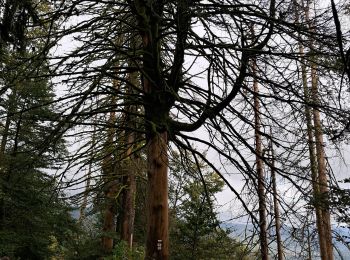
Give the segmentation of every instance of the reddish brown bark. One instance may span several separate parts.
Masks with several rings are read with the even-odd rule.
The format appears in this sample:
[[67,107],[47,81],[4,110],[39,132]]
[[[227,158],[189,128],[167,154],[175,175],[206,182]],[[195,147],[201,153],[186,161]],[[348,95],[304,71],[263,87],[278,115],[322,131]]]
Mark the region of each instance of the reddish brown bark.
[[[321,175],[323,175],[323,170],[325,167],[322,162],[323,161],[320,148],[323,150],[323,140],[317,140],[316,135],[322,136],[322,133],[317,133],[319,127],[315,126],[317,121],[320,125],[319,114],[318,110],[311,110],[309,103],[313,102],[315,106],[317,103],[317,81],[316,68],[314,64],[311,64],[311,75],[312,79],[311,96],[307,81],[307,73],[305,61],[301,63],[302,73],[302,79],[305,102],[305,114],[306,120],[309,152],[311,171],[311,176],[314,200],[316,201],[315,205],[316,223],[319,240],[320,254],[322,260],[333,259],[331,240],[330,230],[330,221],[328,223],[324,223],[325,216],[320,203],[318,202],[321,194],[320,185],[321,183],[319,177],[321,167]],[[301,4],[304,9],[305,18],[307,23],[312,30],[309,18],[309,8],[308,3],[305,7],[303,0]],[[295,8],[296,22],[299,23],[299,11],[297,8],[298,5],[295,0]],[[300,42],[299,47],[299,53],[304,57],[304,47]],[[313,45],[311,41],[310,45],[310,49],[313,49]],[[319,151],[314,151],[317,146]],[[316,142],[313,140],[316,136]],[[314,120],[315,130],[313,123]],[[321,162],[321,165],[318,163]],[[318,117],[318,119],[314,117]]]
[[[317,199],[316,203],[320,202],[320,208],[319,206],[321,220],[319,224],[324,236],[320,237],[320,239],[324,240],[325,246],[325,250],[324,259],[330,260],[334,259],[333,253],[332,236],[330,217],[329,207],[328,202],[329,202],[328,193],[328,179],[326,169],[326,163],[324,147],[322,124],[321,125],[320,113],[316,106],[320,105],[319,104],[318,83],[317,70],[317,66],[314,61],[315,57],[311,56],[311,99],[314,106],[313,110],[314,130],[317,163],[318,169],[318,180],[319,196],[315,199]],[[306,21],[311,31],[314,31],[314,27],[311,22],[309,16],[309,2],[306,3],[305,10],[305,15]],[[310,41],[310,51],[313,52],[314,50],[314,45],[313,41]]]
[[[136,180],[135,176],[137,162],[137,157],[133,150],[135,145],[136,133],[131,129],[136,129],[135,120],[133,115],[137,113],[136,107],[132,105],[127,105],[125,108],[125,125],[127,130],[125,130],[125,142],[124,140],[126,150],[122,160],[123,180],[123,187],[127,187],[123,191],[122,203],[121,220],[121,239],[125,241],[128,245],[130,249],[132,249],[133,243],[134,223],[135,217],[135,207],[136,185]],[[134,92],[133,89],[135,87],[139,87],[138,74],[136,73],[129,73],[129,81],[132,86],[129,86],[127,91],[130,95]],[[131,47],[135,46],[135,42],[131,41]],[[127,104],[129,100],[126,99],[125,102]]]
[[126,152],[126,156],[123,165],[123,171],[125,175],[123,178],[123,186],[127,188],[125,188],[123,194],[122,208],[121,233],[121,239],[127,242],[130,249],[132,248],[133,242],[134,221],[135,217],[135,198],[136,190],[135,169],[135,165],[133,165],[132,146],[134,142],[134,134],[130,133],[127,137],[127,142],[128,148]]
[[[110,253],[113,249],[113,237],[115,236],[116,226],[115,220],[116,206],[116,197],[118,193],[118,181],[116,178],[116,164],[115,159],[113,156],[113,152],[115,148],[114,141],[115,138],[114,125],[116,122],[116,117],[115,112],[111,112],[108,120],[108,124],[107,137],[104,146],[105,157],[102,163],[102,169],[104,185],[105,201],[105,205],[103,226],[102,247],[105,253]],[[113,105],[116,101],[115,97],[112,97],[112,103]]]
[[[312,112],[308,104],[310,102],[310,98],[309,89],[307,83],[307,77],[306,66],[302,63],[302,77],[303,83],[304,97],[306,102],[305,109],[305,113],[307,128],[308,143],[310,163],[311,177],[313,191],[313,195],[315,202],[319,196],[318,169],[317,165],[315,147],[314,136],[312,118]],[[316,225],[318,233],[321,259],[327,259],[327,249],[324,229],[322,223],[322,214],[320,206],[317,202],[315,205]],[[304,49],[301,44],[299,47],[299,52],[304,56]]]
[[[328,180],[326,168],[326,163],[324,147],[323,134],[319,110],[314,107],[313,111],[315,139],[316,143],[316,153],[318,169],[318,173],[319,195],[320,195],[317,199],[319,200],[322,219],[320,224],[321,224],[324,234],[324,238],[326,245],[326,259],[330,260],[334,260],[333,253],[332,236],[330,216],[329,208],[328,201],[329,203],[328,192]],[[313,101],[316,105],[319,104],[318,97],[318,86],[316,70],[316,66],[313,62],[311,66],[312,86],[312,97]]]
[[[169,259],[168,209],[168,156],[167,152],[168,138],[168,134],[166,130],[166,126],[170,108],[166,98],[169,91],[164,83],[161,79],[160,70],[160,57],[159,26],[159,19],[151,13],[148,19],[140,21],[140,23],[147,22],[150,29],[141,32],[143,47],[143,67],[144,71],[143,78],[143,89],[145,93],[144,98],[145,117],[147,148],[147,175],[148,179],[147,192],[147,227],[146,250],[145,260],[165,260]],[[138,8],[146,10],[146,6],[140,0]],[[157,8],[160,16],[163,3],[159,2]]]
[[115,201],[115,196],[117,193],[117,187],[116,183],[110,183],[110,186],[105,194],[106,200],[106,204],[104,213],[103,230],[104,233],[102,237],[102,246],[104,253],[108,253],[112,252],[113,249],[114,239],[113,239],[116,228],[115,219],[115,212],[116,214],[115,206],[116,202]]
[[168,223],[168,165],[167,142],[167,133],[163,132],[155,135],[150,138],[147,149],[148,159],[148,213],[147,237],[146,248],[146,259],[150,259],[165,260],[169,259],[169,246]]

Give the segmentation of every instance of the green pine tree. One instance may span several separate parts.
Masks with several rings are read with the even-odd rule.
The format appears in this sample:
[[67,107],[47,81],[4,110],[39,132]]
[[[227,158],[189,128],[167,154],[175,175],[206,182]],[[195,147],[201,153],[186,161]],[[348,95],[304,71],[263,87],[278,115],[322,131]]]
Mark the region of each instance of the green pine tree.
[[249,254],[246,250],[243,244],[230,237],[228,230],[224,230],[220,226],[221,223],[215,208],[216,204],[215,194],[223,190],[224,184],[220,177],[216,173],[211,171],[205,166],[204,162],[194,163],[192,157],[187,155],[181,160],[179,155],[175,154],[174,159],[170,165],[170,192],[169,192],[171,208],[170,240],[172,245],[171,250],[172,259],[248,259]]
[[45,259],[62,256],[69,246],[68,242],[72,237],[75,228],[75,224],[69,213],[70,206],[61,199],[64,195],[57,188],[57,183],[51,172],[62,164],[61,158],[65,153],[64,141],[59,140],[49,146],[45,144],[54,128],[52,123],[58,116],[52,103],[54,96],[51,83],[48,78],[42,77],[48,70],[48,63],[46,57],[43,57],[43,43],[32,37],[39,30],[30,16],[26,17],[20,17],[27,6],[20,4],[14,9],[13,16],[17,19],[16,23],[23,31],[22,37],[15,42],[11,42],[7,47],[6,57],[3,61],[1,88],[5,90],[0,101],[0,110],[1,114],[0,127],[0,257],[5,256],[24,259]]

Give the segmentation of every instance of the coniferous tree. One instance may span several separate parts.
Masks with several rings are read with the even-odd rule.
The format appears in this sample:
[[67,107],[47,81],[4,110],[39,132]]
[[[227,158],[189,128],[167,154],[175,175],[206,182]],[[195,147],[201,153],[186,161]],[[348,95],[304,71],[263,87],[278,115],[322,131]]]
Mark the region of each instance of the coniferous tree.
[[214,258],[223,259],[247,259],[252,256],[243,244],[230,237],[229,230],[222,229],[217,210],[217,203],[215,195],[223,190],[224,183],[216,173],[210,171],[203,161],[199,160],[194,160],[189,151],[179,153],[175,152],[170,162],[170,189],[169,193],[170,209],[170,230],[171,254],[173,259],[210,259]]
[[[294,123],[284,119],[291,115],[299,114],[301,105],[305,103],[300,87],[296,82],[297,73],[289,73],[295,70],[293,63],[297,60],[293,43],[302,40],[299,33],[307,37],[311,35],[318,39],[320,46],[333,46],[329,40],[334,38],[327,34],[312,34],[310,29],[294,23],[289,19],[291,2],[279,6],[273,1],[263,1],[245,5],[238,1],[227,4],[221,1],[204,2],[176,1],[153,1],[122,1],[118,2],[80,1],[65,2],[54,15],[60,15],[71,22],[82,13],[88,15],[78,21],[75,28],[66,23],[59,35],[71,34],[78,39],[78,48],[66,55],[56,57],[62,67],[56,72],[68,77],[63,81],[72,92],[63,99],[71,101],[70,112],[58,125],[63,133],[68,126],[91,123],[87,120],[93,113],[88,113],[83,104],[92,97],[101,95],[128,96],[130,101],[143,109],[126,112],[143,120],[143,125],[132,130],[139,131],[145,140],[148,159],[148,221],[147,258],[168,259],[168,219],[167,190],[168,142],[191,148],[187,141],[192,140],[207,146],[226,160],[249,180],[254,178],[251,162],[245,157],[245,152],[259,156],[252,143],[253,137],[235,128],[252,129],[254,123],[247,111],[253,111],[254,107],[250,104],[243,108],[239,102],[234,102],[246,91],[251,91],[244,83],[246,78],[252,75],[248,68],[251,61],[256,58],[259,72],[256,79],[263,88],[257,95],[262,105],[261,113],[267,113],[281,129],[286,128],[292,139],[275,140],[279,145],[277,166],[283,162],[277,173],[285,178],[302,193],[301,178],[297,178],[294,170],[301,168],[292,141],[294,137],[302,139]],[[116,79],[129,86],[131,82],[125,75],[136,71],[141,77],[142,87],[131,92],[113,90],[112,82]],[[126,113],[125,103],[121,102],[105,104],[93,112],[102,114],[115,113],[119,115]],[[129,48],[126,40],[119,43],[114,42],[119,34],[126,37],[138,35],[140,42],[135,48]],[[247,213],[258,223],[236,189],[225,176],[221,175],[228,186],[240,200]],[[272,108],[282,107],[276,115],[264,105],[272,100],[278,104]],[[113,124],[108,127],[117,129],[120,133],[129,129],[129,124]],[[205,129],[210,141],[203,137],[186,133]],[[257,27],[257,37],[252,38],[247,32],[253,22]],[[116,60],[133,60],[127,65],[122,61],[116,69]],[[330,108],[324,103],[325,112]],[[327,55],[334,53],[327,49]],[[216,161],[210,165],[215,168]],[[127,151],[118,151],[123,155]],[[219,35],[216,30],[223,31]]]
[[69,213],[70,207],[62,199],[64,195],[60,190],[54,172],[63,164],[62,157],[66,153],[63,140],[59,140],[47,148],[44,143],[49,134],[53,129],[53,122],[59,117],[53,104],[54,95],[50,79],[39,76],[48,72],[48,59],[42,55],[44,41],[35,37],[40,35],[39,31],[45,27],[39,29],[35,26],[36,20],[33,16],[34,12],[30,1],[15,1],[6,3],[7,12],[11,12],[11,17],[5,16],[3,22],[11,24],[9,31],[14,26],[16,31],[1,32],[8,34],[9,42],[7,49],[7,56],[2,64],[4,67],[2,81],[2,88],[6,90],[1,101],[2,123],[0,131],[1,138],[0,161],[0,224],[0,255],[13,258],[36,259],[43,259],[64,254],[64,247],[70,246],[66,241],[70,239],[75,229],[74,222]]

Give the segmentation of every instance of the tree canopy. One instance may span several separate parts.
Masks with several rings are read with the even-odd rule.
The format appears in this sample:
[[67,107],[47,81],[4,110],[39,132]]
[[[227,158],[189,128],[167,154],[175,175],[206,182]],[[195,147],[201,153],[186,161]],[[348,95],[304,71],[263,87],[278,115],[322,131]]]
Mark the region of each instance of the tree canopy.
[[[349,119],[349,39],[348,2],[335,1],[264,0],[252,1],[218,0],[200,1],[178,0],[126,0],[122,1],[76,0],[49,1],[28,0],[23,1],[2,1],[0,10],[1,124],[0,170],[2,190],[0,203],[3,221],[17,212],[22,216],[30,207],[39,222],[30,222],[33,227],[56,225],[57,214],[70,223],[68,201],[81,207],[80,225],[88,219],[100,227],[99,232],[91,236],[91,240],[101,240],[98,254],[108,257],[125,245],[132,251],[133,245],[144,245],[144,259],[168,259],[178,254],[172,250],[171,242],[183,249],[178,259],[184,259],[188,253],[201,259],[213,253],[205,251],[203,245],[221,241],[227,247],[236,247],[242,253],[259,251],[264,260],[276,253],[268,241],[278,241],[278,259],[288,250],[281,240],[281,232],[289,227],[306,230],[309,235],[301,239],[299,253],[311,258],[311,232],[317,231],[321,259],[333,259],[332,224],[334,219],[346,219],[347,191],[339,186],[336,169],[332,169],[332,153],[342,154],[342,146],[348,141]],[[232,194],[232,219],[249,222],[254,226],[253,236],[241,242],[231,238],[220,227],[214,206],[219,190]],[[37,243],[46,248],[42,241],[60,240],[61,234],[53,229]],[[57,202],[57,208],[36,209],[52,200]],[[19,228],[26,221],[3,224]],[[181,158],[182,164],[172,166],[172,161]],[[176,222],[176,233],[171,232],[172,221]],[[26,240],[27,233],[21,228],[24,233],[16,234]],[[0,254],[15,254],[7,249]],[[12,242],[2,242],[8,249]],[[254,233],[259,233],[258,246]],[[64,193],[66,198],[65,202],[60,198]]]

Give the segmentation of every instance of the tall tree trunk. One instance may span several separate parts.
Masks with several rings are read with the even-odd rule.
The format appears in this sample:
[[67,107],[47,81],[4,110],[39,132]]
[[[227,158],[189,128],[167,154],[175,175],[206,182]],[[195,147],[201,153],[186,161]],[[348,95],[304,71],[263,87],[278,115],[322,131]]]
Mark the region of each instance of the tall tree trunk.
[[[311,99],[314,106],[313,109],[314,131],[315,135],[316,153],[318,171],[319,197],[316,199],[321,199],[320,212],[321,210],[321,222],[320,220],[321,229],[323,229],[325,244],[325,259],[332,260],[334,259],[333,253],[332,236],[330,217],[329,207],[328,202],[329,202],[328,193],[328,185],[326,167],[325,153],[324,148],[323,133],[321,124],[320,113],[317,107],[319,104],[318,84],[317,71],[317,66],[314,61],[315,57],[311,55]],[[307,5],[304,7],[305,11],[305,18],[308,26],[311,31],[313,31],[314,26],[311,24],[309,10],[309,1],[307,1]],[[310,45],[310,52],[313,53],[314,47],[313,41],[311,38]]]
[[[126,151],[123,159],[122,167],[124,175],[123,178],[123,186],[127,187],[123,191],[121,225],[121,239],[127,242],[130,249],[132,249],[133,243],[134,224],[135,216],[135,207],[136,185],[136,178],[135,173],[137,164],[135,155],[133,153],[133,149],[135,141],[135,137],[136,133],[132,131],[136,128],[135,119],[133,115],[137,113],[135,105],[130,104],[130,100],[126,99],[125,118],[125,140],[124,142]],[[139,87],[138,77],[137,79],[138,74],[134,72],[130,74],[130,78],[129,81],[131,85],[127,87],[127,94],[132,96],[134,87]],[[130,45],[134,47],[135,45],[133,40]]]
[[[147,144],[147,175],[148,179],[147,190],[147,225],[146,254],[145,259],[150,260],[169,260],[169,235],[168,230],[169,226],[168,205],[168,155],[167,151],[168,139],[168,134],[164,127],[165,121],[169,112],[164,106],[164,101],[159,93],[163,93],[162,86],[154,86],[145,76],[143,82],[143,87],[146,94],[145,103],[146,136]],[[149,68],[148,60],[143,65]],[[149,96],[153,96],[151,100],[148,99]],[[144,44],[148,42],[146,37]]]
[[[147,225],[146,254],[145,259],[149,260],[153,259],[160,260],[165,260],[169,259],[168,208],[168,155],[167,151],[168,139],[168,134],[164,127],[166,123],[165,121],[169,112],[164,103],[164,87],[159,80],[155,82],[159,85],[156,85],[145,76],[143,78],[143,88],[145,93],[145,114],[147,149],[147,175],[148,179],[147,192]],[[147,34],[143,34],[143,43],[145,51],[143,65],[147,76],[153,74],[154,56],[160,55],[157,52],[153,55],[147,55],[149,53],[160,51],[158,46],[154,51],[154,46],[149,41],[154,38]],[[152,77],[157,78],[157,74]],[[157,34],[152,36],[156,38]]]
[[116,228],[115,218],[116,210],[116,196],[118,193],[118,183],[113,173],[113,161],[106,159],[103,164],[104,164],[104,168],[103,172],[107,174],[107,176],[104,176],[105,194],[105,205],[103,226],[102,247],[105,253],[110,253],[113,248],[113,238],[115,234]]
[[135,139],[134,137],[134,133],[128,133],[127,136],[127,142],[126,140],[127,148],[125,158],[122,165],[123,172],[126,176],[123,176],[123,187],[127,187],[123,191],[122,211],[121,228],[121,239],[127,242],[130,249],[132,249],[133,239],[134,224],[135,214],[135,201],[136,187],[135,172],[136,164],[134,161],[134,157],[132,154],[132,147],[134,143]]
[[114,239],[113,239],[116,228],[115,219],[116,205],[115,198],[116,193],[117,195],[118,189],[117,185],[114,181],[110,181],[112,182],[108,183],[109,187],[108,187],[106,192],[105,193],[106,202],[104,214],[103,229],[102,244],[103,252],[108,253],[112,252],[113,248]]
[[[136,136],[134,130],[137,127],[134,116],[137,112],[136,106],[132,104],[132,100],[126,97],[125,102],[125,141],[124,139],[125,152],[122,159],[123,179],[123,186],[126,187],[123,191],[121,218],[121,239],[127,242],[130,250],[132,249],[133,245],[134,222],[135,218],[135,208],[136,186],[136,174],[135,174],[137,162],[137,156],[133,153]],[[141,88],[138,79],[138,73],[134,72],[129,74],[129,83],[131,84],[126,86],[126,95],[132,96],[135,92],[134,88]],[[130,47],[135,49],[136,44],[135,35],[130,41]],[[130,63],[131,67],[133,64],[132,59]]]
[[[102,171],[104,184],[105,204],[104,216],[103,225],[102,248],[105,253],[110,253],[113,249],[113,237],[115,236],[116,226],[115,220],[116,208],[116,197],[118,193],[118,182],[116,172],[116,162],[113,156],[114,151],[115,147],[115,130],[114,126],[116,122],[116,117],[115,112],[110,112],[110,116],[108,120],[108,124],[107,137],[104,147],[105,156],[102,163]],[[112,105],[117,101],[113,95],[112,100]]]
[[[120,81],[114,78],[113,83],[113,88],[116,93],[112,93],[110,105],[111,110],[108,121],[108,125],[106,142],[104,146],[104,150],[105,156],[102,163],[102,172],[104,180],[105,206],[103,228],[102,247],[105,253],[112,253],[114,242],[114,237],[116,237],[117,226],[116,221],[116,214],[118,197],[124,188],[121,184],[121,161],[120,163],[121,156],[117,156],[117,150],[116,139],[120,142],[120,136],[117,136],[116,129],[117,118],[114,110],[117,104],[117,94],[120,90]],[[120,46],[124,40],[124,36],[122,35],[115,39],[117,46]],[[119,62],[117,58],[115,66],[118,69]],[[118,75],[118,70],[114,72]],[[118,155],[121,153],[118,150]]]
[[169,250],[168,219],[168,174],[167,131],[153,135],[149,140],[147,149],[148,159],[147,157],[148,165],[148,195],[147,199],[148,207],[147,242],[146,243],[146,259],[166,260],[169,259]]
[[277,197],[278,197],[276,181],[275,164],[274,149],[272,141],[272,132],[270,128],[271,143],[270,141],[271,162],[271,174],[273,189],[273,195],[274,209],[275,223],[276,229],[277,249],[277,255],[278,260],[283,260],[283,254],[282,241],[280,231],[281,227],[280,218],[280,214]]
[[168,142],[167,121],[169,114],[171,103],[169,96],[169,89],[166,85],[161,73],[160,44],[160,30],[159,32],[160,21],[159,17],[162,17],[164,1],[154,1],[153,12],[148,12],[149,8],[144,1],[137,0],[135,5],[138,10],[139,15],[139,23],[141,28],[146,28],[146,30],[141,30],[140,34],[142,38],[143,50],[143,82],[145,118],[147,149],[147,174],[148,178],[147,193],[147,225],[146,254],[145,259],[169,260],[168,205],[168,155],[167,150]]
[[308,256],[308,260],[312,260],[312,256],[311,241],[311,236],[309,228],[309,216],[307,213],[307,217],[306,221],[307,220],[306,224],[307,230],[307,242]]
[[[323,133],[321,123],[320,114],[318,109],[314,107],[313,110],[313,114],[315,131],[316,151],[318,170],[319,196],[318,199],[320,199],[320,207],[322,218],[321,224],[324,231],[327,254],[326,259],[330,260],[334,260],[333,253],[332,236],[330,216],[329,208],[328,187],[328,179],[327,175],[325,153],[324,148]],[[316,67],[316,65],[313,61],[311,65],[312,87],[312,99],[315,105],[319,105],[318,94],[318,85]]]
[[256,63],[256,59],[253,59],[252,67],[254,80],[253,81],[254,103],[254,113],[255,121],[254,125],[255,129],[255,138],[256,160],[256,164],[258,188],[259,212],[260,241],[260,245],[261,257],[262,260],[268,260],[268,252],[267,229],[266,203],[266,197],[264,183],[264,176],[262,156],[262,142],[260,132],[261,121],[260,116],[260,107],[258,95],[259,91],[258,83],[256,79],[256,71],[257,67]]
[[[319,245],[320,249],[321,259],[324,260],[328,259],[328,253],[326,237],[324,226],[322,223],[323,216],[322,215],[322,211],[319,203],[317,203],[318,199],[320,196],[320,190],[318,178],[318,161],[316,160],[316,156],[314,136],[314,131],[313,122],[312,111],[309,104],[311,100],[310,93],[307,80],[307,69],[305,64],[306,60],[304,58],[304,46],[299,42],[299,52],[302,58],[301,66],[302,72],[302,80],[303,88],[305,103],[305,114],[307,130],[308,143],[310,163],[311,177],[313,193],[313,197],[316,202],[314,206],[315,208],[316,220],[316,224],[319,240]],[[299,11],[297,2],[295,0],[294,5],[295,7],[296,23],[299,23]],[[304,6],[304,4],[302,1],[302,6],[304,10],[307,22],[309,23],[309,10],[308,6]]]
[[[311,177],[313,193],[313,197],[316,202],[319,196],[318,169],[316,157],[314,137],[312,118],[312,112],[309,105],[310,101],[310,97],[309,88],[307,82],[307,76],[306,67],[303,61],[301,65],[302,69],[302,75],[303,87],[305,102],[305,114],[307,130],[307,135],[309,154],[310,163]],[[318,233],[321,258],[323,260],[327,260],[327,252],[325,236],[325,232],[322,224],[322,212],[319,203],[315,203],[316,225]],[[302,45],[299,46],[299,51],[301,55],[304,55],[304,50]]]

